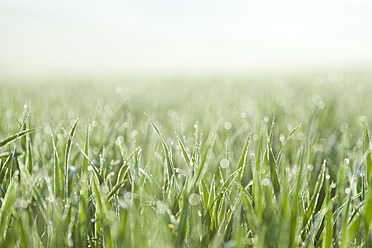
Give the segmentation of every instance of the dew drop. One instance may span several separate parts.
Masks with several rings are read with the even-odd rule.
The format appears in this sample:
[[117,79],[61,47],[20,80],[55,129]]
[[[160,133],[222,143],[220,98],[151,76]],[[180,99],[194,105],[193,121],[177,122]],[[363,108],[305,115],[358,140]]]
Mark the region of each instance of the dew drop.
[[194,206],[199,204],[200,200],[200,196],[198,194],[194,193],[190,195],[188,200],[189,200],[190,205],[193,205]]
[[225,159],[221,159],[220,164],[221,168],[225,168],[229,167],[229,160]]
[[349,158],[345,158],[344,161],[346,165],[349,165],[350,162]]
[[229,122],[225,122],[224,124],[224,128],[227,130],[231,129],[232,128],[232,124]]
[[268,186],[270,183],[269,179],[265,178],[266,179],[263,179],[261,183],[262,183],[263,186]]
[[350,194],[351,191],[350,188],[346,188],[345,190],[345,194],[348,194],[346,195]]

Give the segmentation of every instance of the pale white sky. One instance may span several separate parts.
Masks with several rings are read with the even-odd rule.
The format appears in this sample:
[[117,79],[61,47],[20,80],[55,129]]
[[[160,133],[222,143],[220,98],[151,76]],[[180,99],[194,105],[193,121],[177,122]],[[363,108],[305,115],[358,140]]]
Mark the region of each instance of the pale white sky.
[[30,75],[71,74],[115,74],[136,73],[141,74],[160,73],[247,73],[259,71],[309,69],[333,66],[341,66],[372,65],[372,1],[323,0],[319,1],[281,1],[187,0],[119,1],[66,0],[62,1],[32,0],[0,0],[0,73]]

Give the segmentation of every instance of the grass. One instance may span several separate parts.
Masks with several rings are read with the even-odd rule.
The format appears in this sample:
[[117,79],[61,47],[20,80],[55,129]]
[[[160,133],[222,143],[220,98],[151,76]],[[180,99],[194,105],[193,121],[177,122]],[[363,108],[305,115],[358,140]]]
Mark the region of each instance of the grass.
[[141,82],[103,84],[88,82],[27,84],[2,80],[0,95],[0,247],[372,247],[371,223],[372,215],[371,141],[368,119],[372,115],[370,73],[345,73],[342,78],[329,80],[328,75],[275,78],[236,78],[229,82],[227,78],[195,79],[177,78],[149,84]]

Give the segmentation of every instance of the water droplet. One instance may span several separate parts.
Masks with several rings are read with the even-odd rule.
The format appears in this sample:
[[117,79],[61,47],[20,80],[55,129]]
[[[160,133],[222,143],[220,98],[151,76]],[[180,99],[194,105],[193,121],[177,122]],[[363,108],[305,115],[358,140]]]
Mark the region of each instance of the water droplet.
[[245,112],[241,112],[240,117],[242,118],[246,118],[246,113]]
[[198,128],[198,125],[196,124],[194,124],[194,128]]
[[265,116],[264,119],[264,123],[268,123],[269,121],[269,117]]
[[116,145],[120,145],[124,140],[123,136],[118,136],[116,141]]
[[229,167],[229,160],[225,159],[221,159],[220,164],[221,168],[225,168]]
[[232,124],[229,122],[225,122],[224,124],[224,128],[227,130],[231,129],[232,128]]
[[198,216],[200,216],[201,218],[202,214],[200,210],[198,212]]
[[336,188],[336,185],[333,181],[330,186],[332,188]]
[[302,140],[304,136],[305,135],[301,132],[298,132],[296,136],[298,140]]
[[25,109],[29,108],[28,107],[27,103],[26,105],[25,103],[23,107],[25,108],[23,109]]
[[326,175],[326,179],[329,180],[330,179],[330,175]]
[[368,121],[366,120],[368,120],[366,116],[360,116],[359,118],[360,122],[364,123]]
[[266,179],[263,179],[261,183],[262,183],[263,186],[268,186],[270,183],[269,179],[265,178]]
[[200,200],[200,196],[198,194],[194,193],[189,196],[189,201],[190,205],[193,205],[194,206],[199,204]]
[[99,105],[103,105],[104,103],[104,99],[102,98],[98,98],[97,101],[98,106]]
[[282,96],[278,96],[280,97],[277,97],[276,102],[279,106],[285,106],[286,104],[286,99],[287,101],[286,97]]
[[345,194],[348,194],[346,195],[350,194],[351,191],[350,188],[346,188],[345,190]]
[[172,109],[169,109],[167,113],[169,117],[174,118],[176,116],[176,112]]
[[285,140],[285,136],[282,134],[280,134],[279,140],[282,144]]
[[349,165],[350,162],[349,158],[345,158],[344,161],[346,165]]
[[122,92],[122,88],[120,87],[116,87],[115,91],[117,94],[121,94]]

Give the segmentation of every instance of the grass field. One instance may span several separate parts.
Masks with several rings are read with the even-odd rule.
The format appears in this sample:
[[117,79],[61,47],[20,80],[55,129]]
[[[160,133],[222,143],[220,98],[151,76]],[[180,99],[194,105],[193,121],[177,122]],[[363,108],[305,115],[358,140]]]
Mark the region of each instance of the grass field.
[[159,80],[114,80],[107,84],[86,81],[22,83],[3,79],[0,84],[0,247],[372,247],[372,154],[368,122],[372,115],[372,75],[368,73],[324,74],[317,75],[237,78],[190,78],[182,77]]

